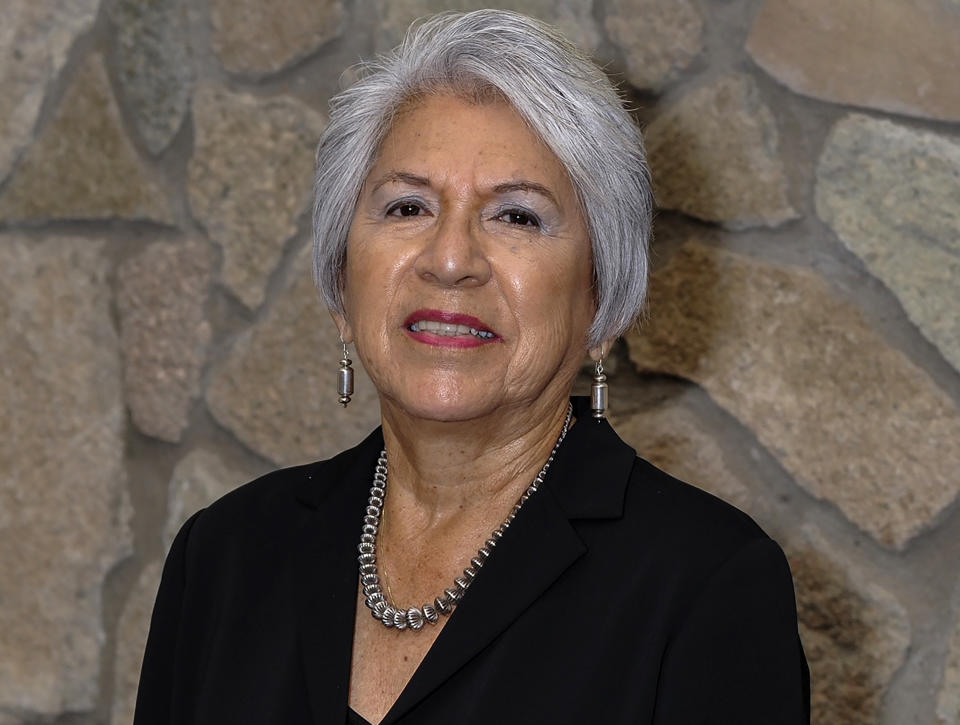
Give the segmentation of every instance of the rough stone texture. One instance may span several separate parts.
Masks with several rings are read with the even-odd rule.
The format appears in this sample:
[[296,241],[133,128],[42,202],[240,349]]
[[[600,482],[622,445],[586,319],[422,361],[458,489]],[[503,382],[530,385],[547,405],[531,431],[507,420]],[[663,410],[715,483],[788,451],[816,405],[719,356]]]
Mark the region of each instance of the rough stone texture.
[[960,611],[958,615],[950,642],[949,649],[945,665],[943,678],[937,699],[936,712],[939,723],[943,725],[955,725],[960,722]]
[[258,0],[211,0],[210,7],[212,30],[211,42],[225,68],[232,72],[254,75],[262,75],[277,71],[305,57],[330,40],[340,35],[343,27],[344,13],[342,0],[273,0],[269,4]]
[[641,89],[658,90],[692,62],[702,51],[703,18],[692,0],[610,0],[605,23],[610,40],[623,51],[627,78],[632,85]]
[[757,15],[746,48],[759,65],[791,90],[825,100],[942,120],[960,120],[960,97],[956,83],[960,60],[960,14],[956,0],[848,0],[839,4],[830,0],[767,0]]
[[93,54],[78,71],[72,84],[65,94],[55,116],[25,155],[0,201],[0,219],[21,220],[122,218],[173,222],[170,207],[162,189],[148,177],[148,173],[124,132],[117,105],[112,95],[101,56]]
[[199,393],[199,379],[211,333],[210,326],[204,315],[213,262],[212,250],[203,242],[190,241],[176,244],[152,244],[138,255],[125,261],[119,268],[117,307],[119,313],[124,360],[124,377],[126,397],[134,422],[146,434],[171,442],[178,441],[186,425],[190,403]]
[[111,721],[112,725],[130,725],[133,721],[137,691],[143,655],[149,630],[150,620],[162,571],[162,561],[153,561],[143,569],[123,608],[117,627],[117,649],[114,664],[114,688]]
[[0,710],[30,719],[92,708],[97,702],[102,632],[101,587],[107,571],[131,551],[130,516],[123,465],[124,421],[118,340],[110,320],[108,268],[100,243],[87,239],[51,238],[40,242],[3,234],[0,241],[0,411],[0,540]]
[[880,721],[881,701],[893,675],[903,663],[911,636],[908,614],[894,596],[873,582],[850,562],[839,558],[834,547],[813,527],[805,527],[804,533],[787,544],[786,549],[795,581],[801,637],[811,671],[812,722],[834,725],[873,725]]
[[845,246],[862,259],[870,272],[881,279],[899,299],[910,319],[954,367],[960,370],[960,185],[960,142],[927,132],[917,131],[860,115],[851,115],[838,122],[829,136],[817,170],[816,204],[819,216],[832,227]]
[[676,478],[699,487],[723,499],[751,515],[759,515],[764,507],[725,465],[722,449],[697,416],[678,402],[666,401],[628,415],[610,415],[611,423],[623,440],[635,448],[639,455]]
[[254,309],[262,303],[267,280],[279,261],[285,242],[296,232],[298,218],[308,205],[312,183],[315,145],[325,125],[324,116],[291,98],[277,97],[266,100],[205,86],[194,97],[195,151],[189,165],[188,193],[193,212],[224,252],[222,280],[246,306]]
[[566,37],[587,53],[593,52],[599,44],[599,31],[593,15],[593,0],[516,0],[512,2],[491,2],[487,0],[377,0],[381,20],[376,39],[377,51],[386,51],[398,44],[412,21],[446,10],[470,11],[489,7],[511,9],[537,18],[557,27]]
[[647,128],[646,137],[659,207],[680,211],[707,221],[719,222],[728,227],[775,226],[798,216],[788,201],[788,181],[778,154],[778,133],[772,113],[762,101],[752,79],[741,74],[723,77],[688,94],[656,118]]
[[193,80],[192,61],[188,45],[184,8],[180,0],[121,0],[111,9],[115,27],[119,82],[136,128],[150,152],[156,154],[165,149],[181,126],[188,109]]
[[5,0],[3,6],[3,21],[0,25],[0,98],[4,99],[0,106],[0,182],[4,179],[32,138],[34,127],[50,81],[58,76],[66,61],[68,52],[76,38],[91,27],[96,17],[101,0]]
[[650,300],[651,326],[628,337],[631,358],[639,368],[682,376],[701,384],[718,403],[740,419],[810,493],[833,502],[848,518],[885,545],[900,548],[926,527],[960,494],[960,413],[950,399],[902,353],[890,347],[866,325],[857,309],[837,299],[822,279],[805,270],[764,263],[688,241],[653,279]]
[[215,417],[253,450],[283,466],[331,456],[358,442],[379,423],[379,406],[377,394],[354,353],[355,395],[346,410],[338,405],[336,391],[336,373],[341,353],[336,329],[313,286],[309,250],[305,248],[297,257],[292,278],[286,289],[274,301],[267,315],[236,341],[228,359],[214,369],[207,394],[208,406]]
[[176,466],[169,485],[168,506],[168,515],[162,534],[164,550],[168,550],[181,526],[192,514],[216,500],[240,485],[253,479],[258,472],[225,463],[219,455],[206,449],[198,448],[186,455]]

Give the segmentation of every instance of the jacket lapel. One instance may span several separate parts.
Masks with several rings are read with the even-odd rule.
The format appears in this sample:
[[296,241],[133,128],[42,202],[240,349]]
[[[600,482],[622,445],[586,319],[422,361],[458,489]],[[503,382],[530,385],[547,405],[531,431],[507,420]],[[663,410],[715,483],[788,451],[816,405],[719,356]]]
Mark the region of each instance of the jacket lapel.
[[489,644],[542,595],[587,549],[570,519],[619,517],[622,511],[625,488],[636,453],[620,440],[605,421],[597,422],[591,419],[583,399],[574,399],[578,420],[561,447],[544,485],[527,501],[477,578],[381,725],[390,725],[401,718]]
[[346,721],[358,581],[356,548],[369,486],[369,479],[383,442],[379,428],[357,447],[335,458],[306,469],[306,477],[297,491],[297,499],[305,507],[303,520],[297,535],[297,563],[293,570],[292,595],[298,598],[298,638],[312,718],[315,724]]

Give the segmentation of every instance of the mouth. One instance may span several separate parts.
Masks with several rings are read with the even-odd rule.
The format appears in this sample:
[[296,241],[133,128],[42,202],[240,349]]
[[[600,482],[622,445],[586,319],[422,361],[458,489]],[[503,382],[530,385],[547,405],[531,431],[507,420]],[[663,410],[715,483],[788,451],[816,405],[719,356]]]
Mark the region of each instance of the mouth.
[[481,320],[473,316],[437,310],[421,309],[410,314],[403,325],[413,339],[429,344],[448,347],[474,347],[502,339]]

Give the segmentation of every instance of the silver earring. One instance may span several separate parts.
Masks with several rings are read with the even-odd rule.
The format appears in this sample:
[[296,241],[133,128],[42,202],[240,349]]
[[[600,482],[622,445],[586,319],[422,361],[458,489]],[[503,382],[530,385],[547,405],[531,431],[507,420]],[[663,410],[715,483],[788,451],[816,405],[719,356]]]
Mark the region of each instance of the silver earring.
[[604,419],[608,404],[608,392],[607,377],[603,371],[602,359],[596,362],[595,371],[591,388],[591,407],[593,418],[599,421]]
[[338,378],[338,385],[339,403],[345,408],[349,402],[354,391],[354,372],[351,366],[352,360],[349,359],[346,344],[341,340],[343,348],[343,358],[339,361]]

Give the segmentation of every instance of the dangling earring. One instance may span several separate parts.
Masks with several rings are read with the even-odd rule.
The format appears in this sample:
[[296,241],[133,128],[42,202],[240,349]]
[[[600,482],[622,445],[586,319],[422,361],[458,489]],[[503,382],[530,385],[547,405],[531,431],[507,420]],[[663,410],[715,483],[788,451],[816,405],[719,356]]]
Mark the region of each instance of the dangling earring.
[[349,402],[354,391],[353,381],[354,379],[354,372],[351,366],[352,360],[348,358],[348,353],[346,345],[341,338],[343,349],[343,358],[339,361],[338,378],[338,384],[339,402],[345,409]]
[[595,371],[591,388],[591,407],[593,418],[599,421],[604,419],[608,404],[608,392],[607,377],[603,371],[602,358],[596,362]]

